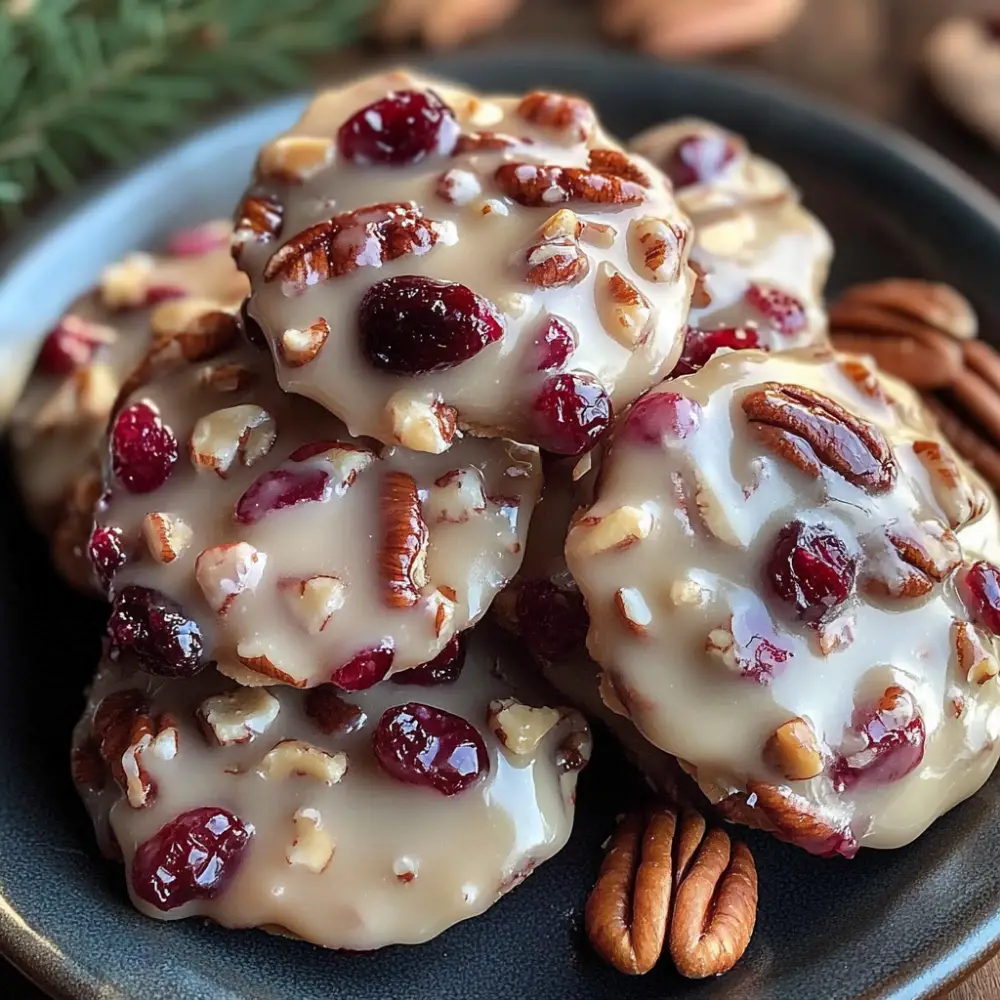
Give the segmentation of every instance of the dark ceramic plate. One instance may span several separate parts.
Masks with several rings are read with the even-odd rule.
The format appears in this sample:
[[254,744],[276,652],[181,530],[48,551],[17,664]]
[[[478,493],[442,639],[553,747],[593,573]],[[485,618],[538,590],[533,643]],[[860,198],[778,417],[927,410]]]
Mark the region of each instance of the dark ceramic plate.
[[[254,932],[235,933],[189,922],[167,924],[141,919],[127,904],[120,871],[99,860],[67,775],[68,740],[95,657],[103,610],[71,595],[47,569],[43,545],[28,530],[10,488],[0,492],[4,530],[0,535],[0,943],[9,956],[52,993],[106,1000],[299,1000],[411,998],[578,1000],[696,997],[700,1000],[901,1000],[929,996],[983,959],[1000,941],[1000,784],[996,781],[947,816],[913,847],[892,853],[865,851],[853,862],[817,860],[768,839],[751,836],[762,884],[759,926],[745,960],[723,980],[686,984],[664,966],[642,979],[624,979],[589,954],[581,930],[582,905],[616,812],[630,804],[614,749],[603,744],[581,786],[578,824],[569,848],[483,917],[454,928],[426,946],[344,956]],[[615,131],[626,136],[663,118],[688,113],[708,116],[747,134],[758,150],[785,164],[838,241],[835,287],[860,278],[900,274],[934,277],[958,284],[973,298],[990,332],[1000,317],[1000,205],[930,152],[878,126],[853,120],[765,83],[709,69],[666,67],[616,54],[539,53],[457,57],[434,67],[488,89],[568,88],[589,95]],[[102,264],[136,246],[151,245],[170,228],[230,210],[259,143],[294,120],[300,99],[263,108],[209,130],[82,201],[53,211],[34,239],[20,246],[0,271],[0,346],[44,329],[68,299],[91,282]]]

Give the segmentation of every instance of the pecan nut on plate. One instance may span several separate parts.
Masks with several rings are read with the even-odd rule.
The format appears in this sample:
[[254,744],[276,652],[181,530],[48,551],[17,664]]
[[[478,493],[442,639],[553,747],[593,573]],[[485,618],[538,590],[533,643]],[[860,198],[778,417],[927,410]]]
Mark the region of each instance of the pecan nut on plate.
[[236,312],[247,291],[246,279],[234,268],[229,251],[230,223],[217,220],[173,234],[162,254],[134,253],[104,269],[96,288],[77,300],[42,340],[32,372],[11,417],[11,440],[18,484],[30,515],[51,538],[54,561],[61,574],[81,589],[94,590],[96,585],[85,555],[95,501],[100,492],[100,447],[110,412],[126,377],[153,344],[170,351],[182,347],[191,354],[210,335],[213,342],[237,339]]
[[993,770],[1000,750],[1000,685],[996,682],[1000,621],[1000,529],[992,495],[942,439],[912,392],[900,383],[885,382],[860,360],[815,347],[769,355],[748,351],[716,356],[694,375],[668,380],[639,399],[616,423],[592,491],[570,527],[564,554],[589,613],[588,650],[602,668],[601,690],[653,746],[677,757],[723,816],[766,829],[814,854],[853,856],[862,845],[889,849],[913,841],[941,814],[977,790]]
[[224,926],[259,927],[329,947],[364,950],[428,940],[459,921],[478,915],[564,846],[572,829],[577,773],[589,758],[590,736],[579,712],[520,702],[492,669],[504,653],[485,635],[475,635],[446,661],[368,690],[349,694],[328,684],[309,689],[240,687],[212,670],[182,681],[165,681],[138,669],[134,654],[102,659],[73,742],[73,775],[105,850],[124,861],[130,898],[145,915],[163,919],[205,916]]
[[832,338],[837,349],[873,356],[883,370],[922,392],[925,403],[937,419],[943,434],[953,446],[994,488],[1000,487],[1000,355],[991,345],[978,338],[978,321],[972,306],[958,291],[946,285],[919,280],[898,278],[852,286],[831,306],[830,325]]
[[560,455],[586,452],[607,430],[613,414],[670,371],[680,354],[694,276],[687,263],[690,227],[662,173],[637,154],[626,154],[603,130],[591,105],[580,98],[539,91],[520,98],[479,96],[452,85],[397,71],[317,96],[296,126],[261,149],[255,176],[237,214],[236,259],[253,285],[247,311],[271,346],[281,388],[308,396],[336,414],[353,434],[440,454],[464,433],[510,437]]

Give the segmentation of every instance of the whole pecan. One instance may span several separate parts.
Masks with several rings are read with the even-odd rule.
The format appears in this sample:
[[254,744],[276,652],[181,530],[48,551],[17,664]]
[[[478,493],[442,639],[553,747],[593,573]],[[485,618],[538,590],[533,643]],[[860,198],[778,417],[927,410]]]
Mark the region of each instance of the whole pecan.
[[528,207],[551,207],[561,202],[577,201],[594,204],[607,204],[616,206],[641,204],[645,198],[645,188],[631,180],[582,168],[551,166],[521,162],[502,164],[495,173],[495,179],[502,192],[521,205]]
[[854,415],[828,397],[806,387],[769,382],[752,389],[743,397],[742,408],[762,443],[808,475],[818,477],[825,466],[872,496],[887,492],[895,482],[896,464],[888,442],[878,428]]
[[265,266],[263,275],[265,282],[280,278],[300,291],[310,284],[348,274],[362,266],[377,266],[408,254],[420,255],[430,250],[442,236],[441,225],[425,217],[413,202],[381,203],[338,215],[314,225],[295,235],[274,253]]
[[585,918],[588,935],[595,950],[618,970],[628,974],[642,974],[655,967],[669,933],[669,952],[680,974],[696,979],[720,974],[731,968],[746,950],[756,922],[757,878],[752,856],[744,844],[731,844],[729,836],[719,828],[707,832],[704,818],[694,811],[680,811],[665,806],[625,815],[613,835],[595,885],[586,903]]

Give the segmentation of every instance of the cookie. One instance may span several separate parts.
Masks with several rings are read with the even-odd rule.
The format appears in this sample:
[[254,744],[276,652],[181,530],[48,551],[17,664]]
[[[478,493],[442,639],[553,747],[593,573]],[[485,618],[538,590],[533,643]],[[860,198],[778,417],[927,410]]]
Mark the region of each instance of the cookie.
[[464,659],[444,674],[416,673],[346,697],[327,685],[304,692],[287,687],[248,689],[210,672],[185,680],[154,679],[126,661],[102,660],[74,739],[74,777],[106,851],[123,859],[131,898],[145,915],[163,919],[203,916],[228,927],[261,927],[333,948],[362,950],[427,941],[455,923],[483,912],[565,844],[572,828],[577,773],[590,755],[590,734],[578,712],[522,704],[492,671],[501,651],[486,635],[476,634]]
[[253,285],[248,311],[271,347],[281,387],[312,398],[344,420],[351,433],[435,454],[447,450],[461,432],[514,438],[558,454],[579,454],[592,446],[608,428],[612,415],[671,370],[679,352],[694,277],[686,264],[689,227],[661,173],[639,156],[626,154],[604,133],[591,106],[581,99],[537,91],[522,98],[477,96],[456,87],[397,72],[371,78],[316,98],[295,127],[261,149],[254,181],[237,213],[237,259]]
[[464,439],[443,455],[430,455],[350,436],[341,422],[311,401],[280,391],[268,356],[247,343],[209,358],[199,346],[198,361],[157,356],[140,369],[143,379],[123,398],[110,428],[104,488],[89,549],[96,571],[114,600],[108,628],[114,654],[135,651],[143,668],[165,676],[191,675],[212,662],[225,674],[247,685],[286,684],[302,688],[333,681],[348,691],[368,687],[391,673],[430,662],[486,611],[493,598],[519,568],[531,513],[542,483],[538,450],[501,439]]
[[697,374],[666,382],[639,400],[616,428],[598,476],[593,502],[578,513],[566,541],[566,561],[590,611],[588,646],[620,708],[651,743],[681,760],[710,800],[729,815],[769,829],[815,854],[852,856],[860,846],[897,847],[914,839],[936,818],[978,789],[997,764],[1000,715],[997,651],[1000,540],[993,496],[941,439],[913,393],[896,381],[882,380],[856,359],[811,348],[777,355],[748,351],[714,358]]
[[786,174],[774,164],[751,152],[741,137],[700,119],[682,119],[651,128],[636,138],[629,147],[661,167],[673,183],[678,202],[695,224],[689,262],[698,274],[683,352],[671,375],[691,374],[718,350],[757,348],[777,352],[825,341],[827,324],[822,295],[832,253],[831,238],[819,220],[801,204],[798,193]]
[[229,253],[229,223],[215,222],[175,234],[163,255],[136,253],[105,269],[98,287],[77,300],[41,342],[33,371],[11,417],[11,440],[16,475],[26,508],[41,529],[53,537],[55,563],[64,576],[83,589],[92,588],[92,578],[83,553],[91,525],[90,510],[80,508],[80,498],[89,496],[92,505],[99,471],[99,446],[120,387],[155,338],[173,334],[178,326],[210,317],[236,331],[233,315],[248,290],[245,279],[234,267]]

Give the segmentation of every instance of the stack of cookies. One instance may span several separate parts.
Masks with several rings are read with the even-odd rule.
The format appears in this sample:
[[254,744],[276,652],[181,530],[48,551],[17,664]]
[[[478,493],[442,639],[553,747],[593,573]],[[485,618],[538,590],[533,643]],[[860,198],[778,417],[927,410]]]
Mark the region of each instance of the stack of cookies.
[[[111,600],[105,647],[74,742],[74,774],[105,851],[123,858],[131,899],[150,917],[200,916],[353,950],[424,941],[485,909],[566,844],[591,737],[582,711],[604,719],[655,783],[822,855],[904,844],[984,782],[1000,755],[996,636],[1000,631],[1000,537],[992,494],[946,445],[914,395],[865,360],[831,350],[822,298],[831,244],[782,171],[715,126],[687,119],[643,134],[627,152],[606,134],[585,100],[549,93],[484,98],[450,85],[393,72],[318,96],[291,130],[263,147],[228,239],[238,271],[221,260],[216,225],[174,239],[177,258],[132,257],[49,333],[13,429],[26,496],[54,536],[59,566]],[[498,621],[524,638],[536,668],[481,621],[492,606]]]

